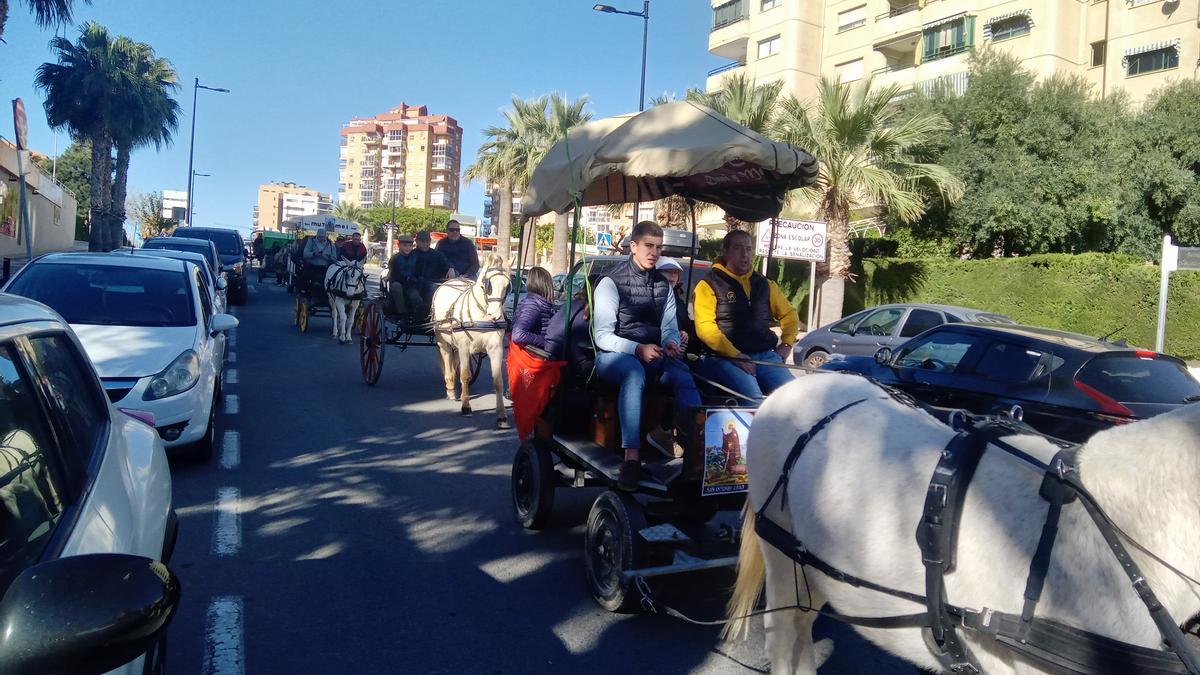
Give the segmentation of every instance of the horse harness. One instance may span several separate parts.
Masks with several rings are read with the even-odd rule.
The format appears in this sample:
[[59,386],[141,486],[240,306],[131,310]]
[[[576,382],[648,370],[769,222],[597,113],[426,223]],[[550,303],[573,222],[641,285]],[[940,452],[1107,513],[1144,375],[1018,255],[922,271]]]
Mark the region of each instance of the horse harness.
[[[780,494],[780,508],[786,508],[788,477],[807,444],[840,414],[868,399],[860,399],[835,410],[798,437],[787,457],[779,479],[755,517],[757,534],[800,566],[810,566],[835,580],[925,605],[926,612],[888,617],[855,617],[827,611],[822,612],[843,623],[871,628],[919,627],[932,654],[952,673],[982,673],[979,662],[960,638],[958,629],[984,634],[1050,672],[1064,674],[1101,673],[1151,675],[1178,673],[1200,674],[1200,658],[1186,641],[1180,628],[1159,601],[1121,541],[1120,533],[1079,480],[1076,461],[1078,447],[1049,438],[1061,448],[1048,465],[1001,440],[1001,436],[1037,432],[1013,419],[978,417],[956,410],[943,417],[956,433],[942,453],[927,489],[925,503],[916,536],[925,569],[925,595],[893,589],[843,572],[808,551],[794,535],[766,517],[775,495]],[[983,608],[977,611],[948,603],[943,576],[954,569],[961,509],[974,471],[990,443],[1044,474],[1039,493],[1050,505],[1030,566],[1020,615]],[[1079,500],[1100,532],[1151,615],[1169,650],[1145,648],[1072,627],[1054,620],[1034,616],[1047,573],[1063,506]],[[916,402],[895,395],[910,406]]]
[[[452,324],[447,328],[436,326],[441,330],[452,332],[470,332],[508,330],[509,324],[508,320],[498,321],[478,321],[466,322],[452,318],[441,320]],[[488,305],[494,302],[504,303],[504,296],[492,296],[493,291],[491,281],[493,277],[506,275],[502,270],[491,270],[478,280],[463,288],[454,302],[457,303],[463,296],[468,294],[476,284],[483,283],[485,299],[483,306],[485,310]]]
[[341,287],[345,284],[344,280],[353,266],[344,264],[338,267],[334,274],[326,285],[326,290],[334,295],[348,300],[363,300],[366,296],[366,283],[363,284],[363,289],[361,292],[351,295],[345,292]]

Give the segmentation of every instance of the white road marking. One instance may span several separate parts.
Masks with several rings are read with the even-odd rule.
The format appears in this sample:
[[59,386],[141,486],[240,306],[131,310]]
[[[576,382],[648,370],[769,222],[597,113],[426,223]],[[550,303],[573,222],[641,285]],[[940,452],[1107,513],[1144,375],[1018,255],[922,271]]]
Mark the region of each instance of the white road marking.
[[247,284],[247,288],[249,293],[253,294],[257,294],[258,293],[258,289],[257,285]]
[[224,412],[227,414],[238,414],[239,410],[239,399],[237,394],[226,394],[224,402]]
[[239,375],[237,369],[230,369],[226,371],[225,378],[225,384],[239,384]]
[[240,463],[240,435],[238,431],[232,430],[228,430],[224,432],[222,442],[222,449],[220,459],[220,466],[225,469],[235,469]]
[[226,359],[228,363],[237,363],[237,353],[232,351],[227,353],[227,357]]
[[226,332],[227,339],[227,343],[228,347],[233,348],[237,346],[237,333],[236,329]]
[[241,534],[240,511],[240,489],[231,487],[225,487],[217,489],[216,506],[216,523],[212,543],[212,554],[219,556],[230,556],[235,554],[240,550],[242,538]]
[[204,655],[202,672],[206,675],[241,675],[245,669],[244,657],[243,602],[241,596],[222,596],[214,598],[208,609],[206,621],[206,647]]

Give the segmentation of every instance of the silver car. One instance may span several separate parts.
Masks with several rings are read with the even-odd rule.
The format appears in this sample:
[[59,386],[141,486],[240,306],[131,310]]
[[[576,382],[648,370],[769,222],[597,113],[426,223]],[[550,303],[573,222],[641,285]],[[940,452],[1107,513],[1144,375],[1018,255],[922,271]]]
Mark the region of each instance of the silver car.
[[1010,317],[982,310],[955,306],[913,303],[881,305],[858,312],[829,325],[811,331],[793,347],[793,358],[795,363],[815,368],[821,366],[834,354],[849,356],[871,356],[882,347],[893,347],[931,328],[947,323],[983,323],[1016,324]]

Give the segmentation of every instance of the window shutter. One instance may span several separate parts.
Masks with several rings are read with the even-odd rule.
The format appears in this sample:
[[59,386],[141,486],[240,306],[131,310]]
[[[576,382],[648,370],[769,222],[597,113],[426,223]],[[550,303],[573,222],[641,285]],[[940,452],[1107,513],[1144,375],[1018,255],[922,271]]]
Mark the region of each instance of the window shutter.
[[928,61],[935,57],[937,46],[937,39],[938,31],[935,29],[926,29],[923,33],[924,48],[923,53],[923,60]]
[[975,24],[976,16],[967,16],[965,19],[965,45],[968,49],[974,47],[975,43]]

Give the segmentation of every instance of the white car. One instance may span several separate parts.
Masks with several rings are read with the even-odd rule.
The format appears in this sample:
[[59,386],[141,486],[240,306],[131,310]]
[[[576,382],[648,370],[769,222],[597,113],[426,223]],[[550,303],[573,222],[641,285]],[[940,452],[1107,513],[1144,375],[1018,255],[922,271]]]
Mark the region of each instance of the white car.
[[196,457],[206,459],[212,455],[215,438],[215,412],[224,368],[219,335],[239,325],[235,316],[213,312],[213,300],[198,269],[191,262],[146,256],[123,256],[106,253],[58,253],[36,258],[17,273],[3,290],[47,304],[67,320],[83,344],[111,400],[119,407],[150,411],[156,419],[158,431],[168,449],[190,449]]
[[113,255],[144,255],[185,260],[196,264],[209,287],[210,294],[214,301],[214,313],[227,313],[227,283],[225,275],[213,276],[205,258],[202,254],[186,251],[163,249],[153,249],[147,248],[131,249],[125,248],[112,251]]
[[0,293],[0,516],[0,623],[7,628],[0,636],[0,673],[62,672],[131,675],[163,672],[165,631],[178,603],[178,581],[165,566],[175,542],[177,521],[172,506],[172,482],[163,446],[145,411],[120,412],[109,400],[70,326],[48,307],[25,298]]

